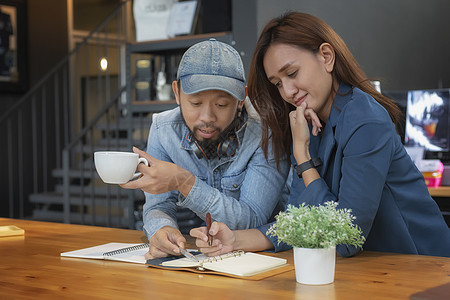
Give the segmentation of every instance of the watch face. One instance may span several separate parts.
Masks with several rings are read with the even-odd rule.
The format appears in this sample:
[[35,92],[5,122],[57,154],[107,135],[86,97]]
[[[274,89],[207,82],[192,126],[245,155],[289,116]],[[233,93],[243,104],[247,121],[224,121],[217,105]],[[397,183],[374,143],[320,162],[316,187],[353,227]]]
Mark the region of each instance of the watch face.
[[322,165],[323,164],[322,160],[318,157],[313,159],[312,160],[312,161],[314,165],[314,167],[318,167]]

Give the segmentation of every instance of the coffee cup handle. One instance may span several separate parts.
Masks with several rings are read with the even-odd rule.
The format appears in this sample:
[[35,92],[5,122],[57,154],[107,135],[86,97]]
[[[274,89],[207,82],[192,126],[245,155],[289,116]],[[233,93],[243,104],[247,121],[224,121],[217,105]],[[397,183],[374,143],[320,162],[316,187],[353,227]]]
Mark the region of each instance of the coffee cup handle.
[[[149,166],[149,164],[146,158],[141,157],[140,159],[139,157],[138,164],[139,165],[140,163],[144,163],[147,166]],[[141,177],[141,172],[136,172],[133,176],[133,178],[131,180],[138,178],[140,175]]]

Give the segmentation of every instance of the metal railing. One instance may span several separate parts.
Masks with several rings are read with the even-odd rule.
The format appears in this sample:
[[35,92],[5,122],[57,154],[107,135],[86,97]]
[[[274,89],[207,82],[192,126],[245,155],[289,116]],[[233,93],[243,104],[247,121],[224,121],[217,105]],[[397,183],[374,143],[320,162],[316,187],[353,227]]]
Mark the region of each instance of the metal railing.
[[[0,115],[0,133],[4,138],[1,162],[2,183],[0,187],[1,201],[8,201],[8,216],[12,218],[25,218],[46,219],[57,216],[64,222],[123,227],[131,227],[132,203],[128,200],[125,208],[122,199],[132,199],[135,195],[113,187],[98,186],[92,155],[96,149],[117,149],[123,146],[120,137],[122,130],[121,124],[126,100],[125,54],[130,22],[127,18],[132,0],[124,0],[107,18],[90,33],[58,64],[7,111]],[[108,68],[101,70],[98,66],[102,58],[108,59]],[[125,211],[126,216],[116,211]]]
[[[63,207],[63,212],[64,220],[67,224],[73,220],[82,224],[98,224],[110,226],[113,224],[118,227],[128,227],[133,225],[129,221],[133,219],[132,215],[124,215],[119,212],[123,211],[127,212],[133,212],[134,195],[123,191],[116,186],[100,184],[95,184],[97,176],[93,163],[93,153],[99,146],[95,136],[98,130],[97,126],[103,120],[102,140],[105,142],[100,146],[102,150],[109,149],[119,150],[121,146],[119,137],[120,127],[119,123],[121,118],[122,112],[121,106],[119,101],[127,89],[124,85],[97,113],[92,119],[62,151]],[[116,222],[112,222],[113,216],[112,209],[115,201],[116,212]],[[106,192],[99,195],[98,191],[102,186],[106,188]],[[77,206],[79,211],[74,213],[70,210],[72,206]],[[99,216],[96,211],[100,207],[105,209]],[[75,184],[71,183],[75,177],[80,182]],[[90,211],[86,213],[82,210],[87,207]],[[71,191],[76,186],[77,192]],[[74,171],[77,175],[69,174]],[[73,214],[79,218],[71,216]],[[74,155],[78,156],[75,160]]]

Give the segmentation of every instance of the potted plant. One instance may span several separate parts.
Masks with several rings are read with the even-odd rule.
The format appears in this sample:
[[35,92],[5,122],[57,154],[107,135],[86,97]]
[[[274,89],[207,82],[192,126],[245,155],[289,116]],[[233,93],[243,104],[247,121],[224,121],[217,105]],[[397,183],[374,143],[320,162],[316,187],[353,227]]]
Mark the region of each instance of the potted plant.
[[336,245],[343,244],[352,245],[356,247],[360,247],[364,244],[365,239],[360,228],[353,224],[353,220],[356,219],[351,213],[351,209],[336,209],[337,202],[330,201],[318,206],[311,206],[304,203],[298,207],[288,205],[287,210],[279,213],[276,217],[276,222],[271,226],[267,232],[269,236],[277,236],[279,242],[283,242],[293,247],[294,257],[294,262],[297,282],[307,284],[327,284],[334,281],[335,260],[336,254],[335,249]]

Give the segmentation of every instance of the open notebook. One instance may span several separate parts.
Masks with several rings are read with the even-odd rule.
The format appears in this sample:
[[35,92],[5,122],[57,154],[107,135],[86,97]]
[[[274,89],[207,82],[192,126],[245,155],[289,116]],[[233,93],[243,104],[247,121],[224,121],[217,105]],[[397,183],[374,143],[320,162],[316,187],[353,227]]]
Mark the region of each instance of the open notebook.
[[145,264],[146,260],[144,256],[149,249],[149,245],[146,243],[137,244],[131,243],[109,243],[101,245],[67,252],[59,254],[63,257],[81,258],[94,259],[101,259],[118,261],[134,263]]
[[236,251],[216,257],[208,257],[197,252],[192,252],[200,260],[200,264],[186,258],[171,257],[154,259],[147,261],[147,265],[158,268],[177,270],[182,270],[200,273],[223,275],[233,277],[252,279],[257,280],[288,271],[294,268],[287,264],[287,260],[282,258],[255,253],[240,251]]

